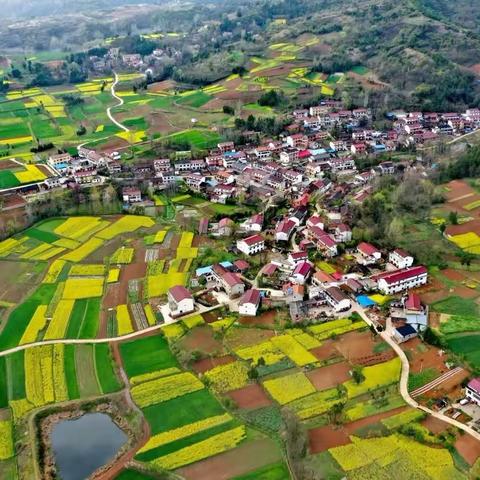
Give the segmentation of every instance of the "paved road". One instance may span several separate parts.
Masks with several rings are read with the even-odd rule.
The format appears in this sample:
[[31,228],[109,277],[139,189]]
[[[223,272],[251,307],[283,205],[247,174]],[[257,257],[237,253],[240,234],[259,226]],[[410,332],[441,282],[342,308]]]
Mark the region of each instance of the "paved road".
[[[392,329],[390,321],[387,329],[379,334],[384,341],[390,345],[400,358],[402,364],[402,368],[400,382],[400,393],[407,404],[412,407],[423,411],[428,414],[453,426],[469,434],[476,439],[480,441],[480,433],[468,426],[441,413],[430,409],[421,405],[412,398],[408,392],[409,362],[405,353],[393,339],[391,336]],[[352,309],[362,316],[365,322],[369,325],[373,325],[372,321],[366,314],[364,309],[363,309],[358,305]]]
[[110,120],[118,127],[126,132],[127,132],[131,131],[125,126],[114,118],[111,112],[111,109],[117,107],[121,106],[124,104],[124,100],[115,93],[115,88],[119,81],[117,72],[114,72],[114,82],[112,83],[111,90],[111,95],[119,102],[115,105],[110,107],[108,107],[106,112]]
[[199,313],[205,313],[219,308],[224,305],[215,305],[215,306],[203,309],[201,312],[196,311],[190,315],[165,323],[152,326],[142,330],[137,331],[121,336],[106,338],[82,339],[60,339],[40,341],[23,345],[0,351],[0,357],[13,353],[37,346],[59,344],[89,344],[106,343],[129,340],[161,329],[167,325],[179,322],[183,319],[196,315]]

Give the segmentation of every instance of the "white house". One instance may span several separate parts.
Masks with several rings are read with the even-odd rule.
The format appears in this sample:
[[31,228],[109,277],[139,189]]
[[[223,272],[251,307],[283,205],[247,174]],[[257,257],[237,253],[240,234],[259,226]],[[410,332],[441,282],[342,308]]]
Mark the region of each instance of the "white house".
[[140,189],[133,187],[124,187],[122,191],[122,195],[124,203],[132,203],[141,202],[142,198],[141,197],[141,193]]
[[335,228],[334,237],[335,235],[335,240],[339,242],[340,243],[346,242],[350,242],[352,239],[352,231],[348,225],[342,223],[342,224],[337,225]]
[[410,325],[408,324],[394,329],[393,336],[394,340],[398,343],[402,343],[407,341],[417,336],[418,336],[418,332]]
[[399,269],[407,268],[412,266],[415,258],[403,250],[398,248],[389,253],[389,262],[395,266]]
[[253,255],[262,251],[265,249],[265,242],[264,238],[260,235],[257,234],[246,238],[238,240],[236,245],[238,250],[247,255]]
[[178,285],[169,289],[168,294],[168,303],[172,317],[176,317],[190,313],[194,312],[195,309],[194,304],[194,300],[192,295],[184,286]]
[[328,304],[333,308],[335,312],[339,312],[349,310],[351,307],[351,300],[339,287],[333,286],[325,289],[325,298]]
[[299,263],[301,262],[305,262],[308,260],[308,256],[307,252],[303,251],[298,251],[300,252],[290,252],[288,255],[288,261],[291,265],[295,266]]
[[466,388],[466,393],[465,391],[466,396],[471,402],[476,403],[479,407],[480,405],[480,377],[479,377],[472,379],[468,384]]
[[312,271],[312,265],[307,261],[305,262],[301,262],[297,264],[292,273],[290,280],[294,283],[302,285],[306,282],[310,275]]
[[261,232],[263,228],[264,218],[263,214],[259,213],[261,214],[256,214],[251,217],[245,222],[244,222],[243,226],[247,231],[252,232]]
[[283,220],[279,222],[276,228],[275,233],[275,241],[278,242],[283,241],[288,242],[296,227],[296,224],[290,219],[286,219],[288,220]]
[[422,266],[418,266],[409,268],[396,270],[397,271],[383,273],[375,276],[373,278],[377,283],[377,287],[382,293],[387,295],[397,293],[402,291],[416,288],[427,283],[428,279],[428,272],[426,267]]
[[261,300],[261,296],[259,290],[254,289],[250,289],[245,292],[242,296],[239,302],[239,311],[240,315],[252,316],[256,316]]
[[361,242],[357,247],[357,251],[359,255],[357,258],[358,263],[365,265],[375,264],[381,259],[382,255],[378,249],[372,245],[366,242]]

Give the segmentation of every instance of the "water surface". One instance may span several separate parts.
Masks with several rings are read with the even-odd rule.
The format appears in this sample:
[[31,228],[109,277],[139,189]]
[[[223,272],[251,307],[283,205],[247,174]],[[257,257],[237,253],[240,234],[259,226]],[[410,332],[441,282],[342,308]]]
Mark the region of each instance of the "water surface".
[[86,414],[76,420],[63,420],[54,425],[51,435],[51,441],[54,457],[57,467],[58,476],[63,480],[84,480],[96,470],[109,462],[126,442],[128,437],[113,421],[109,415],[101,413]]

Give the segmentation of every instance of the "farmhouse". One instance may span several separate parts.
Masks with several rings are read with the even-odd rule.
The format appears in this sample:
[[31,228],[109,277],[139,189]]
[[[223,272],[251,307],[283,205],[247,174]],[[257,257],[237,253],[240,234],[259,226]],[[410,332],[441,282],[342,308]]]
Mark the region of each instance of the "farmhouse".
[[239,302],[239,311],[240,315],[253,316],[257,314],[258,309],[260,305],[261,299],[260,291],[256,289],[250,289],[245,292],[242,296]]
[[278,242],[283,241],[288,242],[296,227],[296,225],[294,221],[290,219],[286,219],[288,220],[283,220],[279,222],[276,228],[275,233],[275,241]]
[[389,255],[389,262],[395,266],[400,269],[405,268],[411,267],[413,265],[414,259],[410,254],[399,248],[393,250]]
[[468,384],[465,393],[466,396],[471,402],[476,403],[479,407],[480,405],[480,377],[479,377],[472,379]]
[[410,325],[408,324],[394,329],[393,336],[394,340],[398,343],[402,343],[407,341],[417,336],[418,335],[417,331]]
[[290,278],[290,280],[294,283],[302,285],[306,282],[312,271],[312,265],[308,262],[299,262],[296,266]]
[[377,263],[381,259],[382,255],[380,251],[377,248],[370,244],[365,242],[361,242],[357,247],[358,254],[357,259],[358,263],[365,265],[369,265]]
[[308,260],[308,256],[307,252],[303,251],[298,251],[300,252],[290,252],[288,255],[288,261],[291,265],[295,266],[299,263],[301,262],[305,262]]
[[171,288],[168,292],[168,303],[172,317],[176,317],[187,314],[192,313],[195,309],[194,304],[194,300],[192,295],[184,286],[178,285]]
[[426,267],[422,266],[416,266],[409,268],[401,269],[391,272],[382,273],[373,277],[377,284],[378,289],[383,293],[387,295],[397,293],[402,291],[416,288],[427,283],[428,279],[428,272]]
[[142,198],[141,197],[141,193],[140,189],[132,187],[127,187],[123,188],[122,193],[123,201],[127,203],[132,203],[141,202]]
[[328,304],[333,308],[335,312],[339,312],[349,310],[351,307],[351,301],[347,295],[338,287],[333,286],[325,289],[325,298]]
[[264,238],[260,235],[257,234],[246,238],[238,240],[236,245],[238,250],[247,255],[253,255],[262,251],[265,249],[265,242]]
[[239,296],[243,294],[245,288],[244,284],[240,278],[237,274],[226,270],[221,264],[217,264],[212,267],[212,279],[219,287],[224,289],[227,294],[230,298],[234,298]]

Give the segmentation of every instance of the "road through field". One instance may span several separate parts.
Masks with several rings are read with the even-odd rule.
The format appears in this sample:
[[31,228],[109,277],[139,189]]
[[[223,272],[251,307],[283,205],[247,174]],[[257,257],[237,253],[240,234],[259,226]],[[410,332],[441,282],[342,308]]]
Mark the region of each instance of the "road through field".
[[117,107],[121,106],[124,104],[124,100],[116,94],[115,89],[115,88],[119,81],[118,75],[115,71],[114,74],[114,81],[111,86],[111,93],[112,97],[119,101],[116,105],[107,108],[106,112],[110,120],[117,126],[121,129],[126,132],[127,132],[131,131],[125,126],[121,123],[115,119],[111,112],[111,109]]
[[[393,339],[391,335],[393,329],[390,322],[389,323],[386,330],[379,333],[379,334],[385,342],[389,344],[399,357],[402,364],[402,368],[400,382],[400,393],[407,404],[412,407],[423,411],[428,414],[469,434],[476,439],[480,441],[480,434],[472,428],[439,412],[430,409],[420,404],[411,397],[408,391],[408,382],[410,365],[407,357],[405,353],[397,343]],[[373,321],[369,318],[365,312],[366,311],[357,304],[354,309],[363,319],[369,326],[374,325]]]

